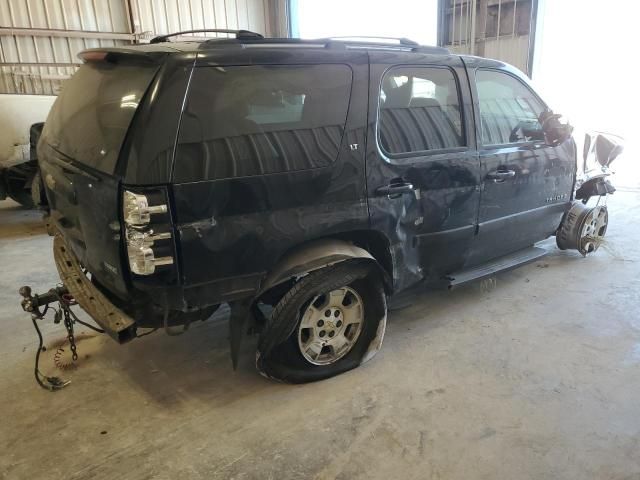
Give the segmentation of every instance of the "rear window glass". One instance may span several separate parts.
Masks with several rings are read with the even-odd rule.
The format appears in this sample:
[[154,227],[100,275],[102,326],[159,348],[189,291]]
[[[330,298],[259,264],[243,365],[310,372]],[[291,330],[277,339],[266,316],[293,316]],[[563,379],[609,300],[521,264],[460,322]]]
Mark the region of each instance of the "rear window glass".
[[174,181],[181,182],[247,176],[315,168],[328,165],[336,159],[342,139],[350,97],[352,74],[350,67],[343,65],[325,65],[302,66],[242,66],[197,68],[194,72],[189,91],[187,104],[181,122],[175,166]]
[[84,64],[74,76],[65,82],[61,92],[54,104],[45,124],[43,135],[46,142],[72,159],[106,173],[113,173],[121,147],[132,119],[140,102],[158,67],[116,64],[105,62],[97,62]]

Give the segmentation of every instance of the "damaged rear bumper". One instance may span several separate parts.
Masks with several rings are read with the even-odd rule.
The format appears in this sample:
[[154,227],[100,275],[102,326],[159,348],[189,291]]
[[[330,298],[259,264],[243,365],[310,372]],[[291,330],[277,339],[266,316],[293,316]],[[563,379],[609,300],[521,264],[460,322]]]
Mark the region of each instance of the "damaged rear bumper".
[[136,337],[136,324],[134,320],[111,303],[91,282],[83,272],[75,255],[67,245],[61,233],[55,233],[54,238],[54,259],[62,282],[77,302],[89,315],[107,334],[120,343],[124,343]]

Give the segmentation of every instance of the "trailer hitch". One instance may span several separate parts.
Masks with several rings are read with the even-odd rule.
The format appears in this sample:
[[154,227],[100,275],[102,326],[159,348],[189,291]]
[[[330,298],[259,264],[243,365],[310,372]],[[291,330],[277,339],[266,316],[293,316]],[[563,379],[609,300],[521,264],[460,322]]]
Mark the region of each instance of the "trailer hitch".
[[35,358],[34,375],[38,385],[47,390],[52,391],[60,390],[72,382],[53,376],[47,376],[41,373],[39,367],[40,353],[45,351],[43,337],[37,321],[44,319],[49,312],[53,311],[53,322],[57,324],[63,321],[67,334],[67,339],[69,343],[73,362],[78,359],[74,331],[74,324],[78,323],[100,333],[104,333],[103,330],[86,323],[79,319],[71,309],[78,304],[65,286],[58,286],[43,294],[32,295],[32,289],[28,286],[24,286],[19,289],[19,293],[22,297],[21,306],[25,312],[30,313],[32,322],[37,334],[39,343]]
[[38,295],[32,295],[32,289],[28,286],[24,286],[19,289],[19,293],[23,298],[21,305],[24,311],[42,317],[41,307],[47,308],[49,304],[57,301],[65,295],[68,295],[68,290],[63,286],[59,286],[51,289],[44,294]]

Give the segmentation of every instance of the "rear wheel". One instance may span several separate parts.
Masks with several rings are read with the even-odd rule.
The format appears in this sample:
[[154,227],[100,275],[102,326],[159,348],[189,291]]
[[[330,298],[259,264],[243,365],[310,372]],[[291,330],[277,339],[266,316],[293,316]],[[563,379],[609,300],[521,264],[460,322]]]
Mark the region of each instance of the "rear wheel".
[[301,383],[325,379],[354,368],[373,357],[381,345],[386,325],[386,299],[380,279],[370,262],[349,261],[310,273],[295,284],[276,305],[261,337],[256,359],[256,366],[265,376],[292,383]]

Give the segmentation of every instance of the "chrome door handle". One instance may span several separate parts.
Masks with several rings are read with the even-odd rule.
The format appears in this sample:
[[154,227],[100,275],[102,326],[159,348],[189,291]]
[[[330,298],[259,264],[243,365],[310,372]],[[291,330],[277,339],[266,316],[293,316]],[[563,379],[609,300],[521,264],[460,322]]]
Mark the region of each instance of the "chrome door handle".
[[491,179],[496,183],[500,183],[505,181],[506,179],[515,177],[516,172],[513,170],[494,170],[496,171],[489,172],[486,176],[486,178]]
[[376,195],[381,196],[392,196],[404,194],[413,192],[414,188],[413,184],[406,182],[401,183],[393,183],[386,186],[380,187],[375,190]]

